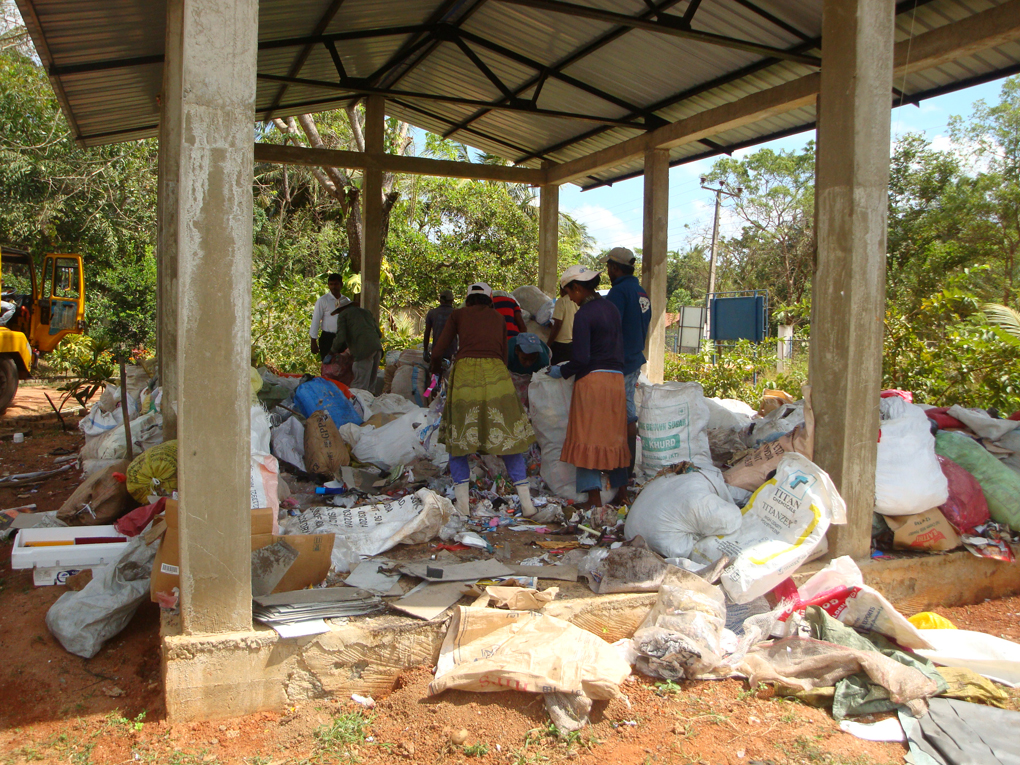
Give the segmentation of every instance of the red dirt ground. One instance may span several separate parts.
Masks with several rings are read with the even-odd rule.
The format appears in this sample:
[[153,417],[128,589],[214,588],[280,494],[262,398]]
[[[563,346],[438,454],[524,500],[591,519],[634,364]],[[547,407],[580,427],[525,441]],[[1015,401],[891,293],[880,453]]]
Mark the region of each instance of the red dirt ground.
[[[31,572],[10,570],[8,543],[0,545],[0,688],[0,764],[29,762],[110,765],[144,762],[196,765],[203,763],[269,764],[356,761],[363,763],[456,762],[522,765],[547,762],[704,765],[805,764],[864,765],[902,762],[905,749],[901,745],[863,742],[841,731],[826,710],[777,699],[758,699],[736,680],[685,683],[679,692],[663,692],[648,679],[635,675],[622,687],[630,706],[621,701],[597,704],[589,727],[565,741],[552,737],[541,697],[512,692],[488,694],[449,691],[436,698],[426,696],[431,670],[425,667],[403,674],[396,689],[369,712],[345,698],[307,702],[285,711],[200,723],[171,725],[165,720],[159,665],[158,613],[154,604],[144,604],[127,628],[89,661],[67,654],[49,633],[43,621],[48,608],[66,589],[62,587],[32,587]],[[33,434],[22,445],[0,440],[0,474],[26,472],[52,466],[56,447],[77,449],[83,441],[77,431],[62,434],[57,423],[33,425]],[[939,611],[958,625],[1020,641],[1020,597]],[[41,485],[36,492],[0,490],[0,509],[35,501],[41,510],[55,509],[77,485],[76,470]],[[365,727],[346,744],[340,731],[344,722]],[[467,731],[465,746],[453,746],[450,735]]]

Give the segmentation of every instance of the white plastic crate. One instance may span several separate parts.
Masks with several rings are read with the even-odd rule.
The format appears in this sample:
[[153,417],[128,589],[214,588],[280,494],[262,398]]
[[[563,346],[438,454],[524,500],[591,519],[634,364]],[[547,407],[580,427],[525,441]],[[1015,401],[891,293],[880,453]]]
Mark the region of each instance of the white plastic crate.
[[11,569],[52,568],[81,570],[111,563],[118,559],[125,549],[125,543],[111,543],[34,547],[27,546],[29,542],[66,541],[86,537],[115,537],[129,539],[116,531],[113,525],[98,526],[47,528],[39,529],[31,528],[19,530],[11,552]]

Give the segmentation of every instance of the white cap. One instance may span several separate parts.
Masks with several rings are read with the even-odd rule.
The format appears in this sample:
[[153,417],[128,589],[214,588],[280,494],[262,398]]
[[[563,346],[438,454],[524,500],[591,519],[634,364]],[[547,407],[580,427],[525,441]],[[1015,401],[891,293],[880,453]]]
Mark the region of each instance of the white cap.
[[634,265],[636,258],[635,254],[629,248],[617,247],[610,250],[607,255],[607,262],[614,262],[625,265]]
[[337,299],[335,309],[331,312],[331,316],[337,314],[341,309],[346,307],[354,302],[353,300],[346,296],[342,296]]
[[492,290],[490,286],[483,282],[478,282],[470,285],[467,291],[467,296],[470,296],[474,294],[482,294],[488,297],[492,298]]
[[572,281],[586,282],[601,276],[602,271],[594,271],[578,264],[568,267],[563,273],[560,278],[560,286],[564,287]]

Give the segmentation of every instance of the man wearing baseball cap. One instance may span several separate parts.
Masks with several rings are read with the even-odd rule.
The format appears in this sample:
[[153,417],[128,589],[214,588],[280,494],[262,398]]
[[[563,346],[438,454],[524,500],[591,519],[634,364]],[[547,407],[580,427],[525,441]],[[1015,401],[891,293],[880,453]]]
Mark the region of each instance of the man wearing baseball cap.
[[520,333],[508,341],[508,354],[507,367],[511,373],[521,375],[531,375],[550,365],[551,352],[547,345],[533,332]]
[[628,442],[631,454],[631,472],[633,472],[633,461],[636,445],[638,415],[635,403],[636,388],[641,368],[646,362],[644,351],[651,315],[650,299],[635,275],[635,255],[630,249],[616,246],[607,255],[607,272],[613,286],[607,296],[608,300],[616,306],[621,316],[624,351],[624,362],[623,369],[627,398]]

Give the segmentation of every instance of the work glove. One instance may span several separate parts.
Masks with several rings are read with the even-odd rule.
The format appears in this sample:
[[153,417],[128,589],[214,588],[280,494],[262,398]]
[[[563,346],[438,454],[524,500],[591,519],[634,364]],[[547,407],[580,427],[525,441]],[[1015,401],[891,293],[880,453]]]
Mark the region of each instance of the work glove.
[[548,373],[549,376],[555,379],[563,379],[563,375],[562,370],[560,365],[554,365],[549,368]]

